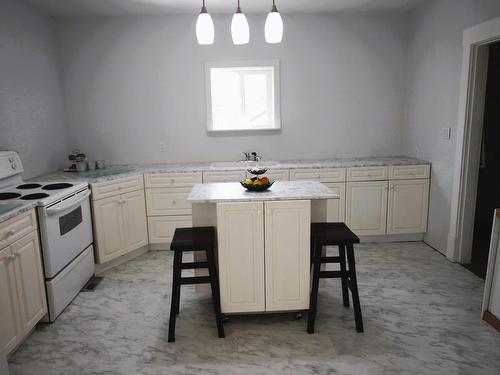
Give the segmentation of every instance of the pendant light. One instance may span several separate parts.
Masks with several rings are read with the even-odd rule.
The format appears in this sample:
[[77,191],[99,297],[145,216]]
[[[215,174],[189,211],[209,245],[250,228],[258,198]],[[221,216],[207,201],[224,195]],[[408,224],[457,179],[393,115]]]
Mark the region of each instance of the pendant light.
[[267,43],[271,43],[273,44],[277,43],[281,43],[283,35],[283,24],[282,19],[279,13],[275,4],[275,0],[273,0],[273,5],[271,10],[268,14],[265,25],[265,39]]
[[214,43],[214,25],[212,19],[210,15],[207,11],[205,4],[205,0],[203,0],[203,3],[200,14],[199,14],[196,25],[196,35],[198,44],[203,45],[210,45]]
[[236,12],[233,16],[231,26],[231,32],[233,43],[236,45],[241,45],[249,43],[249,26],[245,15],[241,11],[240,4],[240,0],[238,0],[238,3]]

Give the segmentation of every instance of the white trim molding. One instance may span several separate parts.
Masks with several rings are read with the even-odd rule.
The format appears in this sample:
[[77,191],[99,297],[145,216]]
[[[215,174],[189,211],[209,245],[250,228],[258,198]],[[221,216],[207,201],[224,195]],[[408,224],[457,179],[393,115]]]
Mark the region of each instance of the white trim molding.
[[450,229],[447,242],[447,256],[450,260],[465,263],[470,263],[476,198],[480,148],[483,124],[484,103],[485,99],[489,44],[500,40],[500,18],[496,18],[467,29],[463,31],[463,55],[457,128],[457,136],[450,218]]

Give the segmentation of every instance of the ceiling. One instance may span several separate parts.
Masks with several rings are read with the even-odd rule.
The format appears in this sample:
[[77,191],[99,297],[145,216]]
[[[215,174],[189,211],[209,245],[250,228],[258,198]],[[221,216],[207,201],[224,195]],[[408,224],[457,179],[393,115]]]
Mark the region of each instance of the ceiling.
[[[201,7],[202,0],[23,0],[46,12],[55,16],[107,15],[128,15],[141,14],[148,15],[176,13],[197,13]],[[284,13],[297,12],[305,12],[309,13],[320,12],[353,11],[403,11],[413,9],[426,0],[275,0],[279,10]],[[236,6],[236,0],[206,0],[207,9],[212,13],[233,13]],[[267,12],[271,8],[272,0],[241,0],[241,7],[244,12]]]

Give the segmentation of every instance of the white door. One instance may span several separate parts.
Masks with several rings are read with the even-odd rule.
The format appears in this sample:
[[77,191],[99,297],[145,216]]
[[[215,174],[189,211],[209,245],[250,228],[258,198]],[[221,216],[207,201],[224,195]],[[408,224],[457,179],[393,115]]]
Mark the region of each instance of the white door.
[[116,196],[103,199],[93,202],[94,212],[94,224],[97,248],[97,263],[104,263],[121,255],[124,251],[124,240],[121,196]]
[[148,236],[144,191],[142,190],[130,192],[131,193],[122,194],[121,198],[124,203],[122,204],[125,241],[125,246],[126,252],[130,252],[148,244]]
[[20,317],[19,305],[14,270],[14,256],[12,255],[11,248],[7,247],[0,251],[0,335],[4,340],[3,354],[7,355],[17,344],[23,335]]
[[264,235],[263,202],[247,202],[243,203],[217,203],[218,256],[221,302],[222,313],[251,312],[261,312],[265,310],[264,259]]
[[327,222],[344,222],[345,218],[345,199],[346,183],[323,183],[327,186],[332,189],[333,189],[340,195],[340,199],[331,199],[327,200]]
[[310,241],[311,205],[309,199],[299,201],[278,201],[265,203],[265,259],[266,301],[266,311],[300,310],[309,308],[310,264]]
[[388,216],[387,219],[387,234],[393,234],[416,233],[425,233],[427,229],[428,197],[429,191],[429,179],[419,179],[417,180],[395,180],[389,182]]
[[12,252],[16,258],[15,267],[16,282],[20,304],[21,316],[21,321],[24,333],[28,333],[47,312],[47,306],[44,281],[38,236],[38,232],[33,232],[16,242],[11,246]]
[[346,223],[355,234],[359,235],[377,235],[386,233],[387,202],[388,196],[388,181],[371,181],[369,182],[348,182],[346,196]]

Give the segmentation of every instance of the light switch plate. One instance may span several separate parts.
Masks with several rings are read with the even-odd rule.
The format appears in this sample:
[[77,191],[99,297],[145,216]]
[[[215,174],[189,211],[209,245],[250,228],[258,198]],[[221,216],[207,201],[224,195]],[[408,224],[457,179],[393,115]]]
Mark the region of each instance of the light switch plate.
[[451,128],[447,127],[449,128],[442,128],[442,139],[445,140],[450,140],[451,138]]

